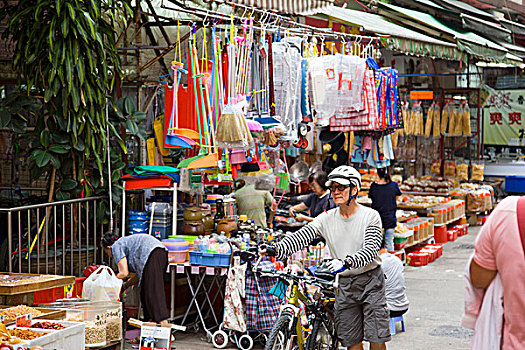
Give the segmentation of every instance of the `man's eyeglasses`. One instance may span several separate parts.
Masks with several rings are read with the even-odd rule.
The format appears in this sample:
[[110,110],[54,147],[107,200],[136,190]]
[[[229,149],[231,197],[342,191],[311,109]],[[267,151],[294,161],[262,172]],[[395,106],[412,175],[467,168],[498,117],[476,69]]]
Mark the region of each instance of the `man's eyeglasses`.
[[331,188],[331,192],[335,192],[337,190],[341,192],[345,191],[346,189],[350,187],[349,185],[345,185],[339,184],[335,183],[337,184],[332,184]]

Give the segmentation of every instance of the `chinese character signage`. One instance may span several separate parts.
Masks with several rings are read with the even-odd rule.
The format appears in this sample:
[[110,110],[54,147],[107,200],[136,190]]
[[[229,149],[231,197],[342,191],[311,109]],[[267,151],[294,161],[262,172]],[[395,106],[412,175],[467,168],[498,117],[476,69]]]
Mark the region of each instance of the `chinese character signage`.
[[525,90],[493,90],[488,100],[487,107],[484,111],[484,143],[491,145],[525,146]]

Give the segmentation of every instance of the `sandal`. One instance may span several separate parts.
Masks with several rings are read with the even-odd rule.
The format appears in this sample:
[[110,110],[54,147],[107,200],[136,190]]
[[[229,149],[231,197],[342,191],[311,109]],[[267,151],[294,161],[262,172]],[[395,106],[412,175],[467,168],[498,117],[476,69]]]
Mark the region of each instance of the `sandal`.
[[134,338],[130,340],[128,340],[128,343],[131,344],[136,345],[140,344],[140,337],[135,337],[137,338]]

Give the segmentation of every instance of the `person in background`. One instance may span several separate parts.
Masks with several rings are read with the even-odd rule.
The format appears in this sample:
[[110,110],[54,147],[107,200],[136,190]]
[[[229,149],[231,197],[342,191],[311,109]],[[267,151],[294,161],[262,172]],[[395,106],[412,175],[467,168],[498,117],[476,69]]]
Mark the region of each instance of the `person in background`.
[[[164,276],[168,263],[168,255],[166,247],[156,238],[147,234],[138,234],[122,237],[117,236],[113,233],[106,233],[102,239],[102,245],[107,255],[113,258],[118,268],[117,278],[124,280],[127,278],[130,271],[136,273],[141,289],[140,294],[141,304],[143,307],[144,317],[146,321],[152,321],[164,325],[168,325],[168,311],[164,289]],[[132,281],[127,281],[124,288],[132,284]]]
[[475,241],[475,252],[470,265],[470,278],[473,286],[486,290],[493,280],[495,276],[499,273],[503,289],[503,298],[504,302],[503,309],[504,323],[502,349],[525,349],[525,323],[522,318],[525,313],[525,253],[521,238],[525,238],[525,232],[520,236],[520,228],[525,231],[525,197],[510,196],[502,200],[493,211],[482,228]]
[[386,249],[390,251],[394,251],[394,234],[397,223],[396,213],[397,209],[397,201],[396,197],[401,195],[401,192],[397,183],[392,181],[387,167],[383,168],[378,168],[377,172],[379,179],[377,182],[372,183],[368,195],[372,202],[372,208],[378,211],[380,215],[383,227],[385,231]]
[[401,316],[408,311],[409,303],[405,290],[404,267],[402,261],[397,257],[386,250],[385,245],[385,239],[383,239],[382,246],[379,252],[382,262],[381,266],[385,275],[385,290],[387,307],[391,317]]
[[[330,190],[326,187],[327,175],[324,171],[319,171],[309,175],[309,186],[313,193],[308,196],[305,201],[289,208],[289,214],[299,222],[304,221],[310,222],[320,214],[336,207],[336,205],[333,200]],[[309,208],[309,216],[298,214],[295,212],[303,211]]]
[[238,215],[246,215],[249,220],[253,220],[256,225],[263,228],[267,227],[267,221],[265,207],[273,204],[273,196],[267,191],[257,190],[254,184],[246,184],[244,180],[239,180],[239,189],[234,193],[233,197],[236,199]]

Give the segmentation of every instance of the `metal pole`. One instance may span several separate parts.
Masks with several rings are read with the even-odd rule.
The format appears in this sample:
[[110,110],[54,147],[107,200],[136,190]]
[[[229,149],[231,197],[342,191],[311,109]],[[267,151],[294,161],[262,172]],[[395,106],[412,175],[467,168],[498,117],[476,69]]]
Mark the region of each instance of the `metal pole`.
[[8,251],[9,255],[8,256],[8,260],[9,272],[12,272],[12,213],[10,210],[8,213]]
[[122,216],[121,220],[122,224],[122,229],[121,236],[123,237],[125,234],[125,225],[126,201],[126,183],[127,182],[123,181],[122,200]]

